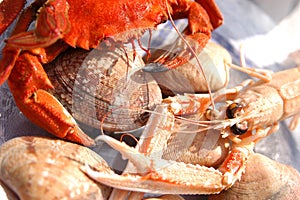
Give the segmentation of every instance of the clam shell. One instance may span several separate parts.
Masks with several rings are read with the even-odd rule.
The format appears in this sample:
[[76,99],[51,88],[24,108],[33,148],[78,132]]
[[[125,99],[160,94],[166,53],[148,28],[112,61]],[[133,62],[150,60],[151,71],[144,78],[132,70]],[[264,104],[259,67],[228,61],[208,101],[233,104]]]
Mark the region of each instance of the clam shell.
[[56,139],[37,137],[25,136],[12,139],[3,144],[0,149],[0,179],[9,196],[12,192],[20,199],[28,199],[32,200],[37,199],[106,199],[112,190],[108,187],[96,183],[87,177],[80,169],[83,165],[87,164],[96,169],[101,170],[110,170],[110,168],[104,160],[97,154],[88,148],[75,144]]
[[[208,91],[207,85],[203,75],[201,71],[199,71],[199,66],[195,57],[188,62],[174,69],[165,72],[157,73],[151,73],[160,86],[163,94],[168,95],[188,93],[202,93]],[[227,50],[221,46],[213,42],[209,42],[206,46],[198,55],[198,57],[202,66],[208,82],[212,91],[215,91],[223,88],[227,86],[229,77],[229,69],[224,63],[232,63],[232,60],[231,56]],[[153,52],[153,54],[148,62],[151,63],[165,51],[161,49]],[[162,49],[171,49],[168,46]]]
[[102,123],[102,128],[107,131],[125,131],[139,128],[145,124],[149,115],[144,109],[151,110],[155,105],[161,103],[162,98],[161,91],[159,87],[150,74],[143,73],[140,69],[144,64],[141,58],[137,54],[134,59],[133,52],[124,48],[104,48],[87,51],[79,49],[71,49],[60,56],[53,62],[44,67],[51,81],[55,88],[51,93],[59,99],[59,100],[77,120],[95,128],[99,128]]
[[178,195],[174,195],[168,194],[170,195],[164,195],[156,197],[151,198],[147,198],[144,200],[184,200],[184,198]]
[[254,154],[248,160],[246,169],[245,174],[243,174],[240,181],[235,183],[233,186],[226,191],[224,191],[217,195],[213,195],[208,199],[213,200],[224,200],[228,199],[233,200],[237,199],[241,200],[245,199],[249,200],[264,199],[280,200],[291,199],[299,199],[300,193],[300,173],[295,169],[290,166],[283,164],[277,162],[263,155],[259,154]]

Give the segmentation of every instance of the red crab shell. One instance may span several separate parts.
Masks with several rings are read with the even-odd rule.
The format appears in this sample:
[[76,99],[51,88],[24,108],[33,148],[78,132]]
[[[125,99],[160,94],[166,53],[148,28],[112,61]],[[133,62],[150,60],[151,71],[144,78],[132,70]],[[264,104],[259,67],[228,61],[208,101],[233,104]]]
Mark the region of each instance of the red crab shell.
[[[49,0],[40,10],[37,20],[36,27],[32,35],[28,35],[28,32],[23,34],[17,34],[6,41],[12,46],[27,48],[44,47],[51,45],[60,38],[73,47],[78,46],[85,49],[96,48],[102,39],[108,38],[112,38],[116,41],[129,42],[133,39],[139,38],[146,30],[154,28],[169,19],[168,9],[173,19],[182,18],[188,18],[189,22],[189,29],[188,34],[192,35],[199,32],[203,33],[208,39],[210,36],[210,32],[222,24],[222,16],[220,12],[213,1],[196,3],[188,0],[171,0],[167,1],[159,0],[152,1],[138,0],[133,1],[119,0],[118,1],[112,0],[103,1],[87,0]],[[200,41],[202,37],[195,35],[195,39],[198,36]],[[204,41],[203,46],[207,41],[203,38]]]
[[64,36],[64,40],[71,46],[79,46],[86,49],[98,47],[97,46],[100,40],[106,37],[113,37],[117,35],[119,40],[125,41],[134,36],[139,37],[143,31],[156,26],[166,19],[167,15],[166,10],[166,6],[164,1],[135,1],[119,0],[117,4],[115,0],[99,1],[80,1],[68,0],[70,8],[68,14],[71,26],[71,30]]

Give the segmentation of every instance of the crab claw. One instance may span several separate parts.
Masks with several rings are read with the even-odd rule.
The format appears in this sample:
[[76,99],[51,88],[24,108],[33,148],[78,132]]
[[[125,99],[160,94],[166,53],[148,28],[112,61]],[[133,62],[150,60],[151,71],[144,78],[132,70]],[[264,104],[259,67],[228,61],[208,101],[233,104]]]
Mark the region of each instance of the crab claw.
[[69,6],[66,0],[52,0],[47,2],[45,6],[39,11],[39,16],[36,23],[36,27],[34,30],[30,31],[21,32],[12,36],[6,40],[7,44],[12,47],[24,49],[31,49],[41,47],[46,47],[51,45],[55,43],[59,39],[63,38],[64,34],[70,31],[70,23],[68,17],[68,12]]
[[[4,0],[0,5],[0,35],[15,18],[23,7],[26,2],[24,0],[12,1],[8,0]],[[0,85],[2,85],[8,78],[14,65],[16,60],[18,57],[21,50],[17,48],[10,46],[6,45],[2,50],[2,58],[0,62]],[[27,30],[29,26],[34,19],[35,14],[37,11],[43,4],[45,0],[41,1],[36,1],[34,2],[24,10],[21,13],[12,33],[14,35],[21,33]]]
[[19,56],[8,80],[8,84],[13,95],[17,106],[27,118],[31,120],[32,122],[58,137],[88,146],[94,145],[94,141],[81,130],[74,119],[60,103],[59,101],[45,90],[54,88],[53,87],[44,71],[42,66],[37,57],[26,52]]
[[151,58],[151,61],[148,61],[146,65],[143,67],[143,71],[148,72],[152,72],[154,73],[167,71],[182,65],[186,63],[200,53],[206,45],[210,38],[210,33],[207,35],[203,33],[196,33],[193,35],[188,35],[182,42],[182,38],[178,38],[174,44],[164,47],[167,50],[160,50],[162,49],[156,50],[160,53],[154,52],[150,53],[156,55],[161,55],[157,58]]
[[162,72],[170,69],[175,68],[187,62],[195,56],[199,54],[206,45],[211,37],[211,32],[215,29],[219,27],[223,22],[223,17],[219,9],[214,1],[210,0],[203,1],[197,0],[194,2],[187,2],[185,1],[179,2],[177,6],[173,7],[169,14],[169,18],[179,19],[182,18],[188,18],[188,27],[184,31],[182,36],[179,32],[174,23],[172,23],[176,31],[180,36],[171,47],[168,51],[164,52],[160,57],[145,66],[143,70],[149,72]]

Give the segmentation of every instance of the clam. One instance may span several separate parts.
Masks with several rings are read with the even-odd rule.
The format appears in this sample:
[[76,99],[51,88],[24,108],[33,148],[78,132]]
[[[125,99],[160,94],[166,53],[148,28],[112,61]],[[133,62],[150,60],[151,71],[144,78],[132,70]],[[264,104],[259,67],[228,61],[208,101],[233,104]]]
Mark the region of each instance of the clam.
[[[163,72],[157,73],[151,73],[160,86],[163,94],[168,95],[180,94],[187,93],[199,93],[208,92],[207,85],[203,75],[202,71],[200,71],[199,65],[195,57],[188,62],[174,69]],[[229,65],[233,62],[230,53],[224,48],[216,43],[212,42],[208,42],[204,49],[198,54],[198,57],[204,72],[206,75],[207,82],[208,82],[212,91],[216,91],[222,89],[228,85],[229,79]],[[166,46],[161,49],[156,49],[152,54],[149,60],[146,61],[150,63],[153,62],[168,49],[172,49],[171,46]]]
[[12,199],[31,199],[29,200],[39,199],[107,199],[111,191],[111,188],[97,183],[88,178],[79,168],[86,164],[95,169],[106,171],[111,170],[107,163],[97,154],[88,148],[75,144],[56,139],[45,138],[41,137],[24,136],[9,140],[0,147],[0,180],[2,185],[8,196]]
[[290,166],[283,164],[277,162],[263,155],[259,154],[253,154],[248,161],[246,169],[245,174],[242,175],[241,180],[237,182],[230,188],[226,191],[224,191],[217,195],[213,195],[208,198],[211,200],[224,200],[228,199],[233,200],[237,199],[241,200],[268,199],[278,200],[293,199],[299,199],[300,193],[300,174],[297,170]]
[[107,48],[103,47],[90,51],[79,49],[70,49],[60,56],[53,62],[44,67],[55,89],[50,92],[57,97],[64,106],[73,116],[76,120],[95,128],[100,128],[100,124],[105,131],[125,131],[139,128],[145,124],[149,115],[145,110],[152,110],[157,104],[161,103],[162,98],[161,91],[159,87],[150,74],[145,73],[140,69],[144,64],[143,60],[138,54],[134,55],[132,51],[127,48]]

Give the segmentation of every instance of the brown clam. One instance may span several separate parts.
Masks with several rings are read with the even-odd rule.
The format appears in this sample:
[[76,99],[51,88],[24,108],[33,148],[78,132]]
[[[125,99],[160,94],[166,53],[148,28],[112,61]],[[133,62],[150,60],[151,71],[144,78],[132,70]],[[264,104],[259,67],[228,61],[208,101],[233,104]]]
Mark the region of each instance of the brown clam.
[[77,120],[95,128],[100,128],[100,124],[103,120],[102,128],[107,131],[125,131],[139,128],[144,125],[149,115],[145,110],[153,109],[155,105],[160,103],[162,98],[160,89],[150,74],[144,73],[140,70],[144,63],[139,55],[134,56],[132,51],[126,48],[109,48],[101,47],[100,50],[96,49],[89,51],[78,49],[71,49],[46,66],[45,69],[49,77],[55,88],[52,92],[72,115]]
[[241,200],[264,199],[281,200],[292,199],[294,200],[299,199],[300,193],[300,173],[295,169],[290,166],[283,164],[277,162],[263,155],[259,154],[253,154],[248,161],[246,169],[245,174],[242,175],[241,180],[237,182],[230,188],[226,191],[224,191],[217,195],[213,195],[208,198],[211,200],[233,200],[237,199]]
[[96,183],[87,177],[79,168],[86,164],[95,169],[109,171],[110,167],[100,156],[88,148],[75,144],[56,139],[38,137],[24,136],[9,140],[0,147],[0,177],[1,183],[11,199],[17,198],[22,199],[86,199],[107,199],[111,191],[109,187]]

